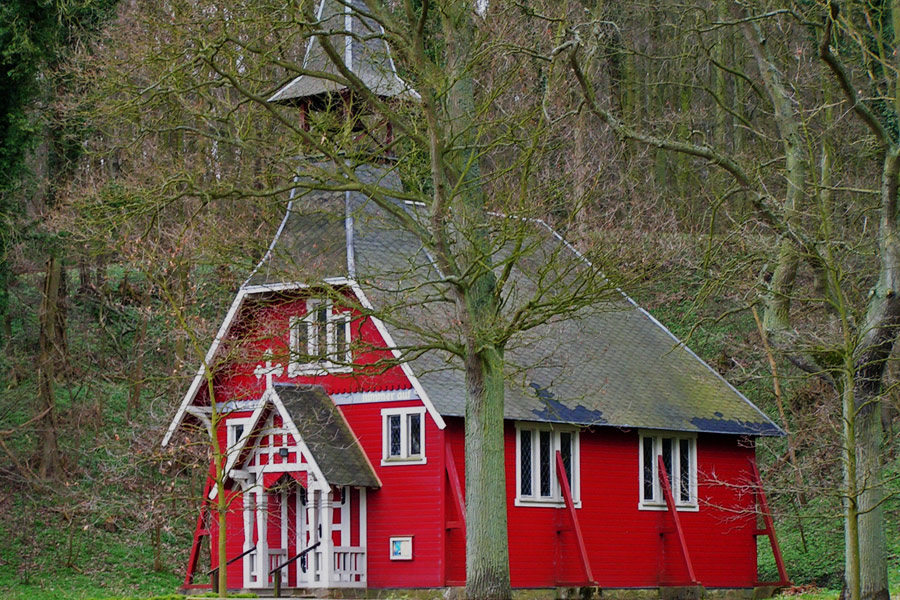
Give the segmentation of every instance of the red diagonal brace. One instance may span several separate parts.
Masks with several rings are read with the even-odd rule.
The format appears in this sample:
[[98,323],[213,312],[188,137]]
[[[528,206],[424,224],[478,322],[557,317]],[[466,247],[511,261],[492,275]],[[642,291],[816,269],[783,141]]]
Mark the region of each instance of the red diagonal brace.
[[465,507],[464,498],[458,474],[452,452],[449,440],[445,444],[445,464],[454,502],[459,516],[459,522],[463,529],[465,526]]
[[198,560],[201,540],[202,537],[209,536],[208,524],[204,524],[204,518],[208,511],[207,502],[211,487],[214,481],[212,477],[208,477],[205,486],[201,502],[197,523],[195,530],[194,537],[190,553],[183,588],[206,587],[210,586],[207,584],[192,584],[193,576],[196,569]]
[[760,530],[754,530],[754,535],[766,535],[768,536],[780,579],[780,582],[774,582],[775,585],[782,586],[790,586],[792,583],[788,577],[783,559],[775,533],[774,525],[765,494],[763,490],[760,474],[755,461],[753,458],[749,459],[751,467],[752,482],[761,514],[765,525],[764,529]]
[[680,519],[676,506],[664,462],[662,456],[658,456],[658,473],[665,500],[669,511],[673,518],[680,546],[691,584],[699,587],[700,583],[696,578]]
[[598,585],[593,576],[589,560],[583,535],[575,508],[568,479],[563,461],[559,449],[556,452],[556,462],[558,478],[567,509],[572,520],[578,546],[584,569],[588,582],[592,585]]

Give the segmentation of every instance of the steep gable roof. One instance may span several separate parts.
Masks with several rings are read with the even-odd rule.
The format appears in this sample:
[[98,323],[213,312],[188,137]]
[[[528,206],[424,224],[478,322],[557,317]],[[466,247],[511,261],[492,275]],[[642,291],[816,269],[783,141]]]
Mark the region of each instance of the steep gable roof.
[[[506,390],[505,415],[509,419],[593,425],[752,435],[782,435],[780,428],[653,317],[622,292],[613,289],[605,301],[549,320],[521,335],[505,354],[510,367]],[[287,280],[346,275],[357,282],[378,310],[390,309],[388,331],[398,347],[407,351],[423,345],[423,328],[431,327],[452,336],[453,306],[442,297],[438,274],[422,244],[376,204],[358,192],[329,192],[312,190],[296,196],[270,254],[249,280],[256,285],[283,285]],[[412,353],[408,364],[438,412],[445,416],[465,416],[465,382],[460,363],[437,351]],[[594,268],[542,221],[528,222],[538,251],[532,259],[519,261],[512,270],[513,293],[525,298],[538,280],[545,279],[548,260],[575,261],[584,268]],[[397,176],[386,170],[363,166],[359,172],[361,180],[399,187]],[[324,219],[321,214],[332,211],[334,216]]]

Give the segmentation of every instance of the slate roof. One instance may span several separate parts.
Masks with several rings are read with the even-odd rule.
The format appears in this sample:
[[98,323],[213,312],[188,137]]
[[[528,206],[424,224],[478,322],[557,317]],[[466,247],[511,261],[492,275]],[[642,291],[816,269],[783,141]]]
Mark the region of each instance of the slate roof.
[[338,70],[326,55],[320,42],[320,37],[326,37],[336,51],[341,54],[345,65],[375,94],[384,98],[418,99],[419,95],[397,74],[384,34],[383,28],[372,19],[365,16],[367,10],[362,0],[322,0],[318,5],[316,13],[319,34],[310,38],[303,63],[303,70],[320,71],[336,77],[338,81],[301,75],[276,92],[268,101],[286,104],[291,104],[303,98],[323,103],[328,95],[347,89]]
[[[575,424],[751,435],[783,435],[779,427],[651,316],[620,291],[608,288],[602,300],[522,333],[507,350],[505,358],[509,365],[504,412],[507,419]],[[390,307],[386,325],[400,349],[415,349],[432,330],[451,338],[457,335],[452,303],[443,296],[436,269],[418,240],[361,193],[297,192],[269,256],[248,280],[255,285],[320,281],[325,278],[347,276],[357,281],[378,311]],[[519,262],[513,270],[508,301],[511,306],[525,300],[537,284],[554,275],[547,265],[562,265],[570,277],[578,276],[575,269],[593,269],[544,223],[497,217],[498,227],[526,223],[535,255]],[[465,377],[459,361],[434,351],[412,357],[409,364],[440,415],[465,416]],[[397,189],[399,178],[385,169],[362,167],[357,172],[361,180]],[[413,208],[397,203],[414,216]]]
[[320,386],[275,384],[275,390],[295,424],[302,439],[314,457],[327,481],[333,485],[371,487],[380,487],[381,483],[348,424],[332,400]]

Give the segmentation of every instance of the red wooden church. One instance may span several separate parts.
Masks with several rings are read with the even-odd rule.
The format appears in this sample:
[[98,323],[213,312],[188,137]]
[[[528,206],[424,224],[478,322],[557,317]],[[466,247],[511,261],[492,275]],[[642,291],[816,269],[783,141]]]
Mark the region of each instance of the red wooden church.
[[[360,192],[305,191],[300,181],[270,249],[239,291],[205,359],[213,375],[210,391],[204,367],[199,370],[165,436],[165,446],[185,421],[209,425],[216,414],[218,443],[227,450],[227,587],[259,591],[279,583],[285,588],[444,588],[465,583],[464,437],[465,389],[461,368],[439,352],[408,352],[418,344],[419,327],[404,327],[403,320],[453,335],[447,308],[427,308],[428,287],[438,274],[419,242]],[[542,325],[506,354],[509,363],[520,366],[509,378],[506,391],[506,469],[511,579],[515,588],[551,588],[561,586],[750,588],[757,585],[757,536],[767,535],[778,554],[755,463],[754,440],[783,431],[629,297],[618,294],[603,306]],[[384,99],[418,97],[397,75],[377,28],[343,2],[323,0],[317,15],[354,73]],[[538,256],[519,262],[512,277],[526,287],[545,266],[584,260],[543,222],[498,218],[499,226],[527,226]],[[310,111],[330,96],[347,97],[347,90],[333,81],[299,77],[272,98]],[[213,551],[209,568],[197,562],[202,543],[216,547],[219,532],[205,507],[198,521],[184,588],[204,587],[204,573],[219,566]],[[363,179],[396,189],[399,183],[386,164],[356,170]],[[337,75],[314,38],[306,54],[306,67]],[[415,218],[417,206],[395,203]],[[215,499],[215,486],[207,486],[207,500]],[[391,318],[378,318],[390,306]]]

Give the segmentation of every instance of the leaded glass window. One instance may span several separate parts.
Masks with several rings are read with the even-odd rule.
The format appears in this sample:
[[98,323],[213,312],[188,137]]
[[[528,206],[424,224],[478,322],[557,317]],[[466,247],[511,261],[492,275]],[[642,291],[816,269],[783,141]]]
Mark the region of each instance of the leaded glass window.
[[384,427],[383,440],[383,455],[382,464],[425,463],[425,423],[424,419],[425,411],[424,407],[408,407],[396,409],[383,409],[382,414]]
[[421,437],[420,433],[421,419],[421,414],[416,413],[408,415],[408,456],[417,456],[421,455]]
[[575,502],[579,502],[577,442],[577,432],[570,429],[561,431],[545,425],[536,425],[532,427],[519,426],[517,434],[517,502],[529,503],[554,504],[558,505],[563,499],[556,458],[558,452]]
[[686,503],[691,501],[691,459],[690,440],[686,439],[679,439],[679,460],[680,482],[679,499]]
[[696,487],[696,438],[685,434],[678,435],[656,436],[649,434],[641,434],[639,452],[641,468],[641,506],[645,508],[666,508],[666,499],[663,493],[663,483],[661,475],[657,468],[657,461],[661,457],[673,498],[677,507],[697,508]]
[[644,437],[643,440],[643,499],[646,501],[651,501],[655,499],[654,487],[654,476],[655,464],[654,459],[655,455],[654,450],[654,439],[651,437]]
[[548,497],[551,495],[550,464],[550,431],[540,431],[540,492],[542,497]]
[[523,496],[531,496],[532,494],[532,432],[531,430],[520,430],[520,494]]

